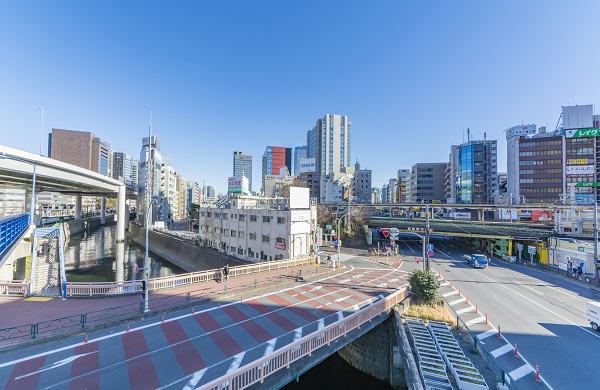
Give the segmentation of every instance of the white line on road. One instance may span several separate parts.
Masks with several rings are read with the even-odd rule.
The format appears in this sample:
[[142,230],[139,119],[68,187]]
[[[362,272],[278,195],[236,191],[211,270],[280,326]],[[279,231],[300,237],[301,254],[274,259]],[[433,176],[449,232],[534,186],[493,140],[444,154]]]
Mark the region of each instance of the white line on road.
[[530,373],[533,372],[533,367],[528,364],[526,364],[512,371],[508,374],[513,380],[517,380]]
[[495,358],[504,354],[510,351],[514,351],[514,347],[509,344],[505,344],[505,345],[496,349],[491,352],[491,355]]
[[67,358],[56,362],[50,365],[51,366],[44,367],[38,370],[21,376],[15,377],[15,380],[17,380],[36,374],[52,369],[57,368],[70,363],[81,357],[83,357],[92,354],[98,353],[98,351],[94,351],[88,353],[76,355]]
[[449,286],[451,284],[448,282],[443,282],[445,283],[441,283],[440,286],[441,287]]
[[493,335],[495,335],[497,334],[497,330],[496,329],[492,329],[481,333],[477,335],[478,340],[482,340]]
[[470,311],[474,309],[471,305],[470,307],[464,308],[457,311],[456,312],[457,315],[459,315]]
[[466,298],[464,297],[458,299],[448,303],[451,306],[455,305],[459,303],[466,302]]
[[486,319],[482,316],[479,317],[465,322],[466,326],[468,326],[479,323],[486,321],[484,320]]
[[457,295],[458,293],[459,292],[455,290],[453,291],[452,291],[448,293],[442,294],[442,297],[447,297],[453,295]]
[[343,301],[349,298],[351,298],[351,296],[344,296],[346,297],[339,298],[334,300],[335,303]]

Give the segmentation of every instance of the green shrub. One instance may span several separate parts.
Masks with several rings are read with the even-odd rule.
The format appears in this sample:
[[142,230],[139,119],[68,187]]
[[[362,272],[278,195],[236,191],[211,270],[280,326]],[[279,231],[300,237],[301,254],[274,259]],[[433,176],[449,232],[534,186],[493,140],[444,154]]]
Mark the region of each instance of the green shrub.
[[409,281],[411,292],[416,301],[428,304],[433,304],[437,302],[438,295],[438,291],[440,284],[436,274],[433,271],[429,270],[414,270],[409,277]]

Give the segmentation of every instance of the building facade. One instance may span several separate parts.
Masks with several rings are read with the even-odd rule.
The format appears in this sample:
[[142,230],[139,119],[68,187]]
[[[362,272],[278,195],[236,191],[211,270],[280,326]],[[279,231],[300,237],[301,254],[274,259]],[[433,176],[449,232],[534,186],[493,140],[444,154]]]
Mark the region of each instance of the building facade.
[[[119,152],[113,152],[112,165],[112,176],[113,178],[122,182],[129,188],[132,188],[133,184],[133,160],[131,156],[125,153]],[[136,170],[136,176],[137,174],[137,168]]]
[[111,162],[112,156],[109,143],[95,136],[92,141],[91,150],[92,148],[91,157],[91,170],[99,173],[106,176],[111,176]]
[[307,150],[307,146],[297,146],[299,147],[295,147],[294,153],[293,174],[294,176],[298,176],[300,173],[300,161],[308,157]]
[[287,169],[287,175],[291,174],[291,148],[276,146],[267,146],[262,158],[262,185],[261,189],[264,194],[268,194],[265,191],[265,180],[266,176],[273,176],[280,177],[282,167]]
[[290,187],[290,198],[271,198],[251,196],[232,196],[227,203],[217,207],[213,204],[201,206],[200,211],[199,234],[203,244],[241,259],[257,262],[285,259],[308,255],[315,247],[316,222],[317,218],[316,209],[316,204],[310,202],[308,188]]
[[440,203],[444,202],[446,193],[445,188],[445,179],[447,163],[417,163],[411,167],[411,202],[420,203]]
[[451,159],[450,164],[453,165],[451,169],[455,174],[452,178],[454,181],[454,186],[455,202],[461,204],[492,204],[494,196],[498,191],[497,162],[497,140],[484,140],[474,141],[470,141],[460,145],[453,146],[451,150]]
[[232,176],[237,177],[245,176],[249,182],[249,191],[252,192],[252,156],[248,155],[245,155],[238,151],[234,151],[233,156],[233,172]]
[[371,189],[372,171],[370,170],[360,168],[360,164],[357,162],[355,165],[355,171],[351,183],[352,189],[351,193],[353,198],[352,201],[359,203],[371,203],[371,196],[372,194]]
[[89,132],[59,129],[52,128],[52,134],[50,152],[50,157],[54,159],[68,163],[85,169],[92,170],[92,142],[94,138],[93,134]]

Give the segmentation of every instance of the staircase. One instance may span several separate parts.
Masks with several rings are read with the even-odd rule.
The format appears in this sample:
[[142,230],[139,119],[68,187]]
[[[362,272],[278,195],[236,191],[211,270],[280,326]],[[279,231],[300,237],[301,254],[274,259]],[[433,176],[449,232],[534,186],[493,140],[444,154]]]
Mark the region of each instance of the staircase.
[[54,228],[38,228],[35,230],[33,258],[32,270],[31,274],[32,282],[31,289],[32,295],[41,296],[61,296],[60,263],[62,244],[60,241],[60,231],[58,227]]

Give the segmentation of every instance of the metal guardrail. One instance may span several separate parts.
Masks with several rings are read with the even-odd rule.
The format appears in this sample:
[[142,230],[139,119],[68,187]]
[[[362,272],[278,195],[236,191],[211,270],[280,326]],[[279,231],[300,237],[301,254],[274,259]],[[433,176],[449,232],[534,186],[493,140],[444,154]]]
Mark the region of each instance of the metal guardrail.
[[289,344],[266,356],[206,384],[201,385],[203,389],[219,390],[223,389],[236,390],[247,388],[256,383],[263,383],[266,377],[284,368],[289,368],[291,364],[305,356],[311,356],[312,352],[326,345],[330,345],[332,341],[345,336],[354,329],[360,329],[360,326],[385,312],[408,296],[408,292],[405,288],[386,297],[381,301],[368,306],[357,312],[320,330]]
[[143,293],[143,281],[125,281],[123,282],[98,282],[94,283],[74,282],[67,282],[63,283],[63,289],[64,297],[82,297],[105,296],[138,293]]
[[0,295],[18,295],[27,296],[29,292],[29,283],[21,281],[0,281]]
[[29,214],[20,214],[22,215],[13,216],[0,219],[0,258],[1,258],[5,250],[28,228],[29,224]]

